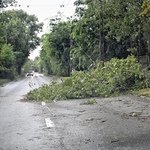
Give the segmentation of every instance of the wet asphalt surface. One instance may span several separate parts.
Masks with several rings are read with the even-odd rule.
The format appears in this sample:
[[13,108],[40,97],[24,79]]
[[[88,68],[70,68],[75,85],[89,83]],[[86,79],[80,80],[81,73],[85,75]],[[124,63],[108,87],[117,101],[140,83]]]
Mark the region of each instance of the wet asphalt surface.
[[58,132],[62,140],[61,147],[60,149],[69,150],[150,150],[150,111],[149,113],[150,99],[146,98],[137,97],[133,95],[125,95],[120,97],[101,99],[99,98],[95,98],[98,103],[94,105],[80,105],[81,102],[87,101],[87,99],[77,100],[63,101],[59,101],[56,103],[48,103],[47,105],[51,110],[53,116],[51,117],[55,124]]
[[[52,78],[40,75],[41,74],[37,74],[32,78],[30,78],[32,77],[20,79],[21,80],[11,82],[1,87],[0,88],[0,150],[50,150],[51,144],[50,142],[49,144],[49,139],[52,133],[50,132],[45,123],[45,117],[47,117],[47,113],[50,113],[40,104],[42,103],[30,102],[24,102],[23,98],[25,94],[34,88],[38,87],[43,83],[49,83]],[[28,85],[32,82],[33,87],[32,88]]]
[[[50,103],[46,103],[46,105],[42,105],[41,102],[27,102],[23,100],[25,94],[34,88],[39,87],[43,83],[49,83],[52,78],[38,74],[32,78],[24,78],[10,83],[0,88],[0,150],[40,150],[38,149],[45,150],[150,150],[150,98],[142,97],[137,97],[134,95],[125,95],[113,98],[95,98],[72,100],[62,101],[58,101]],[[97,100],[97,104],[91,105],[81,105],[79,104],[93,99]],[[32,88],[28,85],[32,82],[36,84]],[[49,127],[45,120],[47,117],[50,121]]]

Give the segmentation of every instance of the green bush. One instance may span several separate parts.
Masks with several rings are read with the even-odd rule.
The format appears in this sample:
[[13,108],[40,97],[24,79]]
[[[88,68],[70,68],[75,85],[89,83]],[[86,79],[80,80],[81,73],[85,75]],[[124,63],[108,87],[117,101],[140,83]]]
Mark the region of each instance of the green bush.
[[102,68],[102,63],[97,63],[97,65],[96,69],[92,69],[88,71],[73,71],[72,73],[72,77],[66,79],[63,83],[58,85],[53,80],[52,84],[48,85],[44,85],[38,89],[31,91],[28,95],[28,99],[39,100],[53,100],[74,99],[84,98],[95,97],[107,97],[120,94],[122,92],[130,90],[136,88],[141,89],[146,87],[150,87],[150,80],[146,75],[140,68],[140,64],[136,62],[136,58],[133,57],[135,56],[128,56],[128,58],[126,59],[119,59],[115,58],[111,59],[111,61],[104,63],[104,65]]
[[14,78],[16,74],[15,63],[15,58],[14,53],[12,49],[13,49],[11,45],[10,44],[6,45],[8,44],[4,44],[2,47],[2,49],[0,49],[0,78],[3,79],[12,79]]
[[15,69],[11,69],[5,68],[0,67],[0,78],[3,79],[14,79],[15,75]]

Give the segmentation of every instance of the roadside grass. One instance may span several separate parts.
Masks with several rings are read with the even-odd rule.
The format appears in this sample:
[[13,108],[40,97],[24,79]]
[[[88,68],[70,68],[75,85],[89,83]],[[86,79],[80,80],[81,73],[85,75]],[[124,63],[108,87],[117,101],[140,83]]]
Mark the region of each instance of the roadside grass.
[[134,94],[138,96],[143,96],[150,97],[150,88],[146,88],[144,89],[131,91],[130,94]]
[[11,81],[10,79],[0,79],[0,86]]
[[24,78],[25,77],[25,73],[20,74],[22,75],[18,75],[14,77],[16,78],[12,79],[0,79],[0,86],[2,86],[2,85],[11,81],[21,79],[19,78]]
[[85,102],[79,104],[81,105],[92,105],[97,103],[98,102],[94,99],[92,100],[88,100]]

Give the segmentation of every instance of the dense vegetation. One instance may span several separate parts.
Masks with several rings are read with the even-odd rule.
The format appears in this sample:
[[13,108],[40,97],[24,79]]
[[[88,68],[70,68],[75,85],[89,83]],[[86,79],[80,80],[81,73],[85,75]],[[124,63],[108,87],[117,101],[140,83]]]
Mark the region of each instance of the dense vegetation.
[[[9,78],[13,79],[16,75],[20,75],[21,73],[22,67],[26,61],[31,51],[35,49],[39,43],[39,38],[36,34],[42,30],[43,23],[38,23],[38,18],[34,15],[29,15],[25,12],[22,10],[10,10],[8,11],[3,11],[0,15],[0,78]],[[13,4],[14,0],[10,1],[3,1],[1,4],[1,9],[2,7],[6,7],[10,4]]]
[[41,70],[39,69],[40,67],[39,63],[40,59],[37,55],[37,58],[36,56],[34,60],[32,60],[28,58],[22,68],[24,73],[27,73],[29,71],[42,72],[42,68]]
[[[75,19],[69,19],[65,22],[57,18],[53,19],[50,25],[50,33],[45,34],[41,40],[42,44],[41,57],[43,61],[41,61],[43,66],[48,74],[54,74],[64,76],[70,76],[69,67],[73,74],[68,78],[59,86],[54,80],[51,85],[44,85],[40,88],[30,92],[27,99],[42,100],[53,100],[68,99],[92,97],[107,97],[112,95],[116,95],[129,90],[145,88],[150,86],[149,78],[144,71],[146,70],[141,70],[137,59],[139,55],[149,54],[150,31],[149,24],[149,16],[150,12],[149,10],[150,2],[146,0],[135,0],[131,1],[129,0],[125,1],[121,0],[116,1],[114,0],[103,0],[98,1],[88,0],[83,1],[81,0],[76,0],[75,3],[76,8]],[[70,50],[69,47],[69,41],[70,43]]]
[[134,1],[126,0],[128,1],[121,0],[117,1],[113,0],[103,0],[98,1],[90,0],[76,0],[74,4],[76,6],[76,10],[74,18],[70,18],[66,21],[62,21],[58,16],[50,20],[49,29],[49,33],[42,36],[41,42],[42,46],[41,55],[41,65],[45,70],[46,73],[51,74],[63,76],[69,76],[72,69],[80,71],[81,70],[87,70],[90,66],[95,64],[96,60],[107,61],[115,57],[120,59],[123,58],[127,58],[128,55],[133,54],[137,57],[142,55],[149,54],[150,41],[149,14],[149,1],[145,0],[132,0]]
[[[0,22],[0,76],[1,78],[7,75],[9,78],[13,78],[16,73],[20,74],[23,67],[25,73],[28,68],[39,71],[43,71],[48,74],[63,76],[71,76],[60,85],[58,85],[53,80],[51,85],[44,85],[40,88],[30,92],[28,99],[54,100],[55,99],[81,98],[97,96],[105,97],[136,88],[142,88],[149,87],[149,79],[143,70],[140,69],[140,65],[138,62],[138,56],[149,54],[150,50],[150,29],[149,24],[150,18],[150,4],[149,0],[117,0],[76,0],[74,4],[76,8],[75,16],[68,18],[64,21],[61,15],[50,19],[49,26],[49,32],[43,35],[40,41],[41,45],[40,57],[37,57],[34,62],[30,60],[26,59],[31,51],[39,44],[39,39],[36,34],[42,29],[42,23],[37,23],[38,19],[33,15],[29,15],[22,10],[18,11],[13,10],[1,13]],[[2,7],[7,6],[7,0],[5,5],[3,3]]]
[[120,94],[126,91],[137,89],[146,88],[150,87],[150,80],[144,72],[140,68],[141,65],[138,63],[136,63],[136,58],[133,57],[135,56],[128,56],[127,59],[121,59],[113,58],[109,61],[104,63],[104,67],[102,67],[103,64],[97,62],[96,68],[95,69],[91,69],[88,71],[76,71],[72,72],[72,76],[66,79],[62,84],[57,84],[54,79],[51,84],[47,85],[48,84],[43,84],[39,89],[35,89],[28,94],[28,99],[31,100],[41,100],[50,101],[54,100],[75,99],[83,98],[96,97],[107,97]]
[[41,54],[40,56],[44,63],[44,67],[46,72],[49,74],[53,74],[61,76],[65,76],[69,75],[70,71],[69,63],[70,61],[70,36],[71,32],[70,27],[71,26],[69,21],[67,22],[59,22],[56,24],[55,22],[51,22],[51,24],[50,24],[52,27],[51,32],[48,34],[43,35],[43,36],[41,39],[42,47]]

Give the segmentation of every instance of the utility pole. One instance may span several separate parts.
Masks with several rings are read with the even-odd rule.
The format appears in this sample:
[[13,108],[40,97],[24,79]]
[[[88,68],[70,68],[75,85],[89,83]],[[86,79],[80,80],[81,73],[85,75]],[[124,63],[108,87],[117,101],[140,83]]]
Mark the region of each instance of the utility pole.
[[102,27],[102,47],[103,59],[102,57],[103,63],[103,67],[104,65],[105,58],[104,51],[104,27],[103,29],[104,25],[103,18],[103,13],[102,0],[101,1],[101,13]]
[[102,60],[102,56],[101,45],[102,44],[101,41],[102,43],[101,38],[102,40],[101,35],[101,0],[100,1],[100,7],[99,20],[99,60],[101,61]]
[[71,52],[73,43],[72,36],[70,33],[70,68],[69,77],[71,75],[72,69],[72,57]]
[[6,45],[7,43],[7,37],[6,24],[6,20],[5,23],[5,32],[6,36],[5,34]]
[[[103,19],[102,4],[102,0],[99,0],[100,4],[100,8],[99,19],[99,60],[104,62],[104,39],[103,24]],[[103,60],[102,57],[102,53],[103,55]]]

